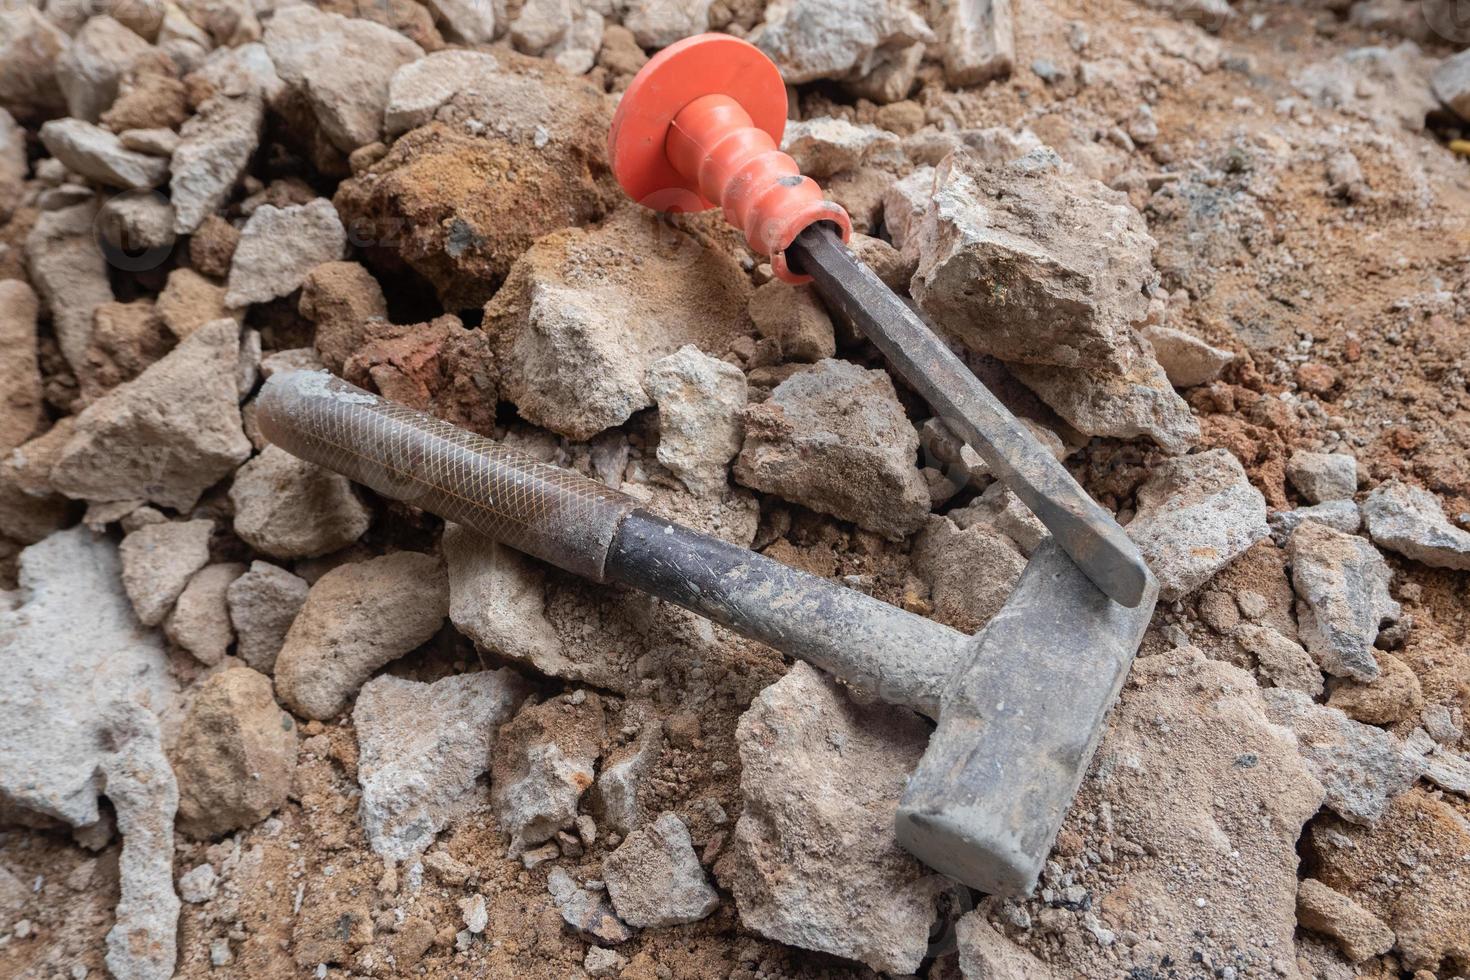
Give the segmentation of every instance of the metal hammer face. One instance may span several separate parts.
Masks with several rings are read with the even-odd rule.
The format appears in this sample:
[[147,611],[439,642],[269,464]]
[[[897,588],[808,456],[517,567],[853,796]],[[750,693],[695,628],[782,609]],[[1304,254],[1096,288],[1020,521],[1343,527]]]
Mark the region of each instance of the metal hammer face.
[[1142,601],[1130,609],[1107,598],[1052,539],[1037,548],[1013,595],[979,635],[971,637],[858,592],[642,511],[636,501],[576,473],[546,464],[317,371],[272,375],[257,401],[263,433],[287,451],[350,477],[387,496],[427,510],[595,581],[620,583],[685,607],[746,636],[828,671],[855,689],[937,718],[938,726],[895,817],[898,840],[921,860],[973,887],[1002,895],[1031,890],[1082,777],[1155,605],[1158,586],[1147,576]]
[[975,638],[944,686],[937,728],[905,792],[895,818],[897,838],[904,847],[931,867],[982,891],[1005,896],[1031,892],[1105,728],[1105,716],[1114,703],[1151,618],[1157,599],[1157,583],[1150,580],[1142,602],[1130,609],[1105,597],[1051,539],[1038,546],[1008,602]]

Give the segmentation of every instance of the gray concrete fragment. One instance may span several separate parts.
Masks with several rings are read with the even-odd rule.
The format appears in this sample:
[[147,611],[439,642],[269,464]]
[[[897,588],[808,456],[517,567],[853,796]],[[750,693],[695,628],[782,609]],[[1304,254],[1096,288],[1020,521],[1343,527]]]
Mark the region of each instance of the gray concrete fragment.
[[48,117],[64,113],[66,101],[58,82],[56,69],[59,56],[71,45],[71,39],[34,4],[15,4],[0,9],[0,103],[18,115]]
[[1177,388],[1187,388],[1210,383],[1218,379],[1223,371],[1235,358],[1231,352],[1217,348],[1183,331],[1160,326],[1151,326],[1141,329],[1140,334],[1150,345],[1170,384]]
[[1010,0],[952,0],[945,4],[937,30],[944,50],[943,63],[946,81],[953,87],[973,85],[1010,75],[1015,56],[1014,21]]
[[356,541],[368,528],[372,517],[346,478],[271,445],[237,471],[230,492],[236,534],[258,552],[276,559],[295,559],[319,556],[344,548]]
[[1297,690],[1314,697],[1321,695],[1324,689],[1322,674],[1309,653],[1299,644],[1269,626],[1242,624],[1235,628],[1232,634],[1242,647],[1257,658],[1258,674],[1275,686]]
[[93,330],[93,316],[97,307],[113,300],[107,263],[93,232],[99,206],[94,200],[69,207],[42,212],[25,240],[25,256],[32,284],[51,313],[54,332],[63,356],[74,373],[82,374],[87,366],[86,354]]
[[960,972],[968,980],[1050,980],[1054,975],[1048,966],[1021,947],[1009,940],[986,921],[979,910],[967,913],[956,924],[956,939]]
[[1274,688],[1261,692],[1271,721],[1291,729],[1296,734],[1300,751],[1311,772],[1327,790],[1326,805],[1351,823],[1372,825],[1386,813],[1394,797],[1408,789],[1425,770],[1423,760],[1387,731],[1353,721],[1338,709],[1314,703],[1310,696],[1300,691]]
[[1401,609],[1388,592],[1392,574],[1381,555],[1367,541],[1332,529],[1310,520],[1296,529],[1288,544],[1300,637],[1321,668],[1330,675],[1370,681],[1379,675],[1379,668],[1373,656],[1373,647],[1382,625],[1399,620]]
[[201,494],[247,458],[252,446],[243,432],[236,379],[239,356],[239,325],[232,319],[223,319],[204,325],[133,380],[117,386],[77,415],[75,433],[61,450],[50,477],[57,490],[69,497],[100,501],[143,499],[182,511],[190,510]]
[[107,186],[125,189],[154,188],[167,180],[169,166],[167,160],[126,149],[115,134],[81,119],[68,118],[49,121],[42,125],[38,136],[53,156],[77,173]]
[[103,792],[100,768],[110,729],[108,719],[116,703],[137,701],[161,712],[171,704],[174,688],[160,636],[139,626],[124,589],[116,546],[79,526],[55,534],[21,552],[18,603],[0,608],[0,645],[7,667],[7,682],[0,686],[0,809],[54,818],[74,827],[90,826],[99,820],[97,797]]
[[1376,487],[1363,502],[1362,509],[1369,533],[1376,544],[1429,566],[1470,571],[1470,532],[1454,527],[1445,516],[1439,499],[1431,492],[1391,479]]
[[478,0],[427,0],[427,5],[436,15],[439,22],[449,36],[468,44],[487,44],[496,38],[496,5]]
[[57,60],[55,68],[57,81],[66,98],[68,115],[89,122],[96,122],[104,111],[111,106],[117,97],[122,77],[139,59],[154,53],[155,49],[135,33],[110,16],[102,14],[87,20]]
[[837,79],[860,78],[918,42],[932,42],[935,36],[918,12],[894,0],[775,0],[766,7],[764,21],[750,36],[750,40],[774,60],[788,84],[798,84],[824,78]]
[[678,351],[649,365],[643,385],[658,406],[659,424],[658,460],[696,494],[721,493],[728,485],[728,464],[740,452],[747,399],[745,375],[735,366],[708,356],[692,345],[686,345]]
[[232,261],[225,300],[227,306],[237,308],[288,295],[300,287],[311,270],[322,263],[345,258],[347,251],[346,232],[330,200],[319,198],[309,203],[279,208],[263,204],[253,212],[244,227]]
[[1350,499],[1331,501],[1287,511],[1278,511],[1270,514],[1268,521],[1273,539],[1278,545],[1284,546],[1298,527],[1306,521],[1312,521],[1347,534],[1355,534],[1362,526],[1362,518],[1357,504]]
[[249,93],[236,97],[218,95],[205,102],[181,127],[179,144],[171,159],[170,199],[174,209],[174,231],[178,234],[192,234],[206,218],[222,207],[243,175],[258,143],[265,116],[264,102],[259,94]]
[[613,905],[620,919],[637,928],[658,928],[695,922],[710,915],[719,906],[719,896],[708,884],[685,824],[674,813],[666,812],[647,827],[630,833],[613,853],[603,859],[602,872]]
[[433,556],[412,552],[400,552],[336,567],[321,577],[310,589],[305,603],[291,625],[274,667],[277,694],[299,714],[315,719],[327,719],[341,712],[373,672],[427,641],[438,631],[448,612],[448,581],[441,562]]
[[566,924],[586,942],[614,945],[630,940],[636,932],[618,918],[611,904],[602,893],[579,887],[563,869],[554,867],[547,877],[548,889]]
[[734,894],[743,926],[779,942],[859,960],[874,969],[902,974],[913,972],[924,958],[937,895],[948,885],[900,848],[892,830],[901,792],[928,739],[927,726],[913,713],[881,704],[855,705],[834,680],[799,662],[782,680],[762,691],[742,717],[737,729],[744,807],[726,856],[716,866],[717,877]]
[[637,738],[629,745],[610,753],[599,771],[592,801],[606,830],[626,835],[638,826],[640,792],[644,779],[658,762],[664,743],[662,722],[650,712],[643,712],[644,716]]
[[365,684],[352,713],[359,746],[358,781],[362,788],[360,816],[372,850],[391,861],[404,861],[425,850],[451,821],[483,805],[476,787],[488,770],[498,731],[529,693],[529,685],[514,671],[506,669],[449,676],[430,685],[383,674]]
[[212,666],[221,663],[234,639],[226,598],[228,588],[247,568],[241,563],[221,563],[208,566],[195,573],[183,590],[164,624],[165,633],[173,643],[189,651],[201,663]]
[[1127,534],[1137,543],[1152,572],[1159,578],[1161,598],[1169,601],[1191,593],[1267,534],[1265,497],[1251,485],[1241,464],[1227,449],[1217,449],[1204,453],[1168,460],[1157,466],[1137,494],[1138,514],[1127,527]]
[[1351,499],[1357,488],[1357,461],[1348,454],[1299,451],[1293,454],[1287,463],[1286,474],[1294,487],[1312,504]]
[[1011,593],[1026,564],[1025,559],[1012,541],[992,525],[977,523],[961,530],[947,517],[932,516],[914,541],[914,571],[929,584],[936,618],[966,633],[975,633],[998,612]]
[[119,549],[122,565],[122,580],[139,620],[146,626],[156,626],[162,623],[193,576],[209,562],[209,542],[214,525],[208,518],[190,521],[162,522],[141,527],[126,535]]
[[817,179],[868,165],[895,164],[903,160],[899,138],[893,133],[869,124],[857,124],[838,117],[818,117],[806,120],[789,122],[783,134],[781,149],[796,160],[802,173]]
[[1470,120],[1470,52],[1463,51],[1445,59],[1435,68],[1431,78],[1431,85],[1434,95],[1462,119]]
[[238,639],[237,653],[249,667],[268,675],[273,673],[276,659],[291,625],[307,598],[309,587],[304,580],[277,566],[261,561],[254,561],[248,570],[230,583],[226,596],[230,619]]
[[578,691],[575,695],[525,707],[501,730],[499,748],[492,761],[492,801],[501,830],[511,836],[509,856],[515,857],[575,823],[581,794],[593,783],[593,774],[605,728],[602,700],[596,695]]
[[709,9],[713,0],[628,0],[622,16],[622,24],[632,32],[639,45],[647,50],[665,47],[681,39],[706,32],[709,28]]

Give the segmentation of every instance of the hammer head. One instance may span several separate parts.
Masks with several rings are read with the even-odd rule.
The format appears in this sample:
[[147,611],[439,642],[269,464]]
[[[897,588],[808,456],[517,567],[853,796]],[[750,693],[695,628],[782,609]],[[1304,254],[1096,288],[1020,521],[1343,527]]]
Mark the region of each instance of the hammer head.
[[1152,615],[1158,588],[1151,576],[1142,602],[1131,609],[1103,595],[1052,540],[1039,545],[1008,602],[977,636],[945,686],[938,723],[927,750],[908,785],[895,818],[897,838],[908,851],[933,868],[983,892],[1010,896],[1028,894],[1032,890],[1105,727],[1105,716],[1113,705]]

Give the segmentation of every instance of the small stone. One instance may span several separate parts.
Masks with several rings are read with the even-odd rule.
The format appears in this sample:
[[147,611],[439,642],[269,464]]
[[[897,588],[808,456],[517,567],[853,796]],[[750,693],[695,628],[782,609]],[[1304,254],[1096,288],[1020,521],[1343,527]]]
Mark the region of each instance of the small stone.
[[1368,542],[1308,520],[1294,531],[1288,545],[1300,635],[1305,646],[1325,673],[1371,682],[1380,672],[1373,655],[1373,646],[1383,624],[1399,620],[1401,609],[1388,592],[1392,574],[1382,556]]
[[1425,703],[1419,678],[1410,667],[1396,656],[1375,650],[1375,658],[1379,666],[1379,676],[1367,684],[1344,679],[1335,686],[1326,704],[1342,711],[1356,721],[1372,725],[1389,726],[1417,715]]
[[1239,611],[1234,599],[1229,593],[1211,590],[1203,593],[1199,598],[1198,607],[1201,620],[1214,631],[1223,635],[1229,635],[1239,623]]
[[599,696],[590,693],[579,706],[558,699],[525,707],[501,729],[499,747],[492,760],[492,801],[501,830],[511,836],[509,856],[515,857],[528,848],[554,838],[558,831],[574,825],[582,793],[593,784],[593,774],[605,728],[603,705]]
[[928,740],[928,725],[912,713],[880,704],[854,704],[835,681],[799,662],[782,679],[758,695],[737,726],[744,808],[727,851],[715,868],[720,880],[734,894],[743,926],[773,940],[858,960],[875,970],[904,974],[915,972],[926,954],[940,880],[901,848],[894,837],[893,818],[903,789]]
[[353,544],[369,527],[371,516],[345,477],[312,463],[298,458],[271,444],[237,472],[229,494],[235,511],[234,528],[239,537],[257,551],[279,560],[321,556]]
[[341,373],[347,360],[361,349],[367,339],[366,326],[374,320],[387,321],[387,302],[377,281],[366,268],[355,262],[334,262],[322,263],[310,270],[303,282],[299,309],[302,315],[316,324],[313,344],[322,364],[335,373]]
[[162,623],[193,576],[209,562],[209,542],[214,526],[211,520],[201,519],[192,521],[164,522],[142,527],[126,535],[119,549],[123,567],[122,580],[139,619],[145,626],[156,626]]
[[209,953],[211,965],[215,967],[227,966],[233,962],[233,953],[228,939],[220,938],[210,941]]
[[158,186],[168,178],[169,166],[167,160],[126,149],[114,133],[80,119],[49,120],[41,127],[39,135],[48,150],[71,170],[107,186],[126,189],[150,188]]
[[1470,55],[1463,51],[1442,61],[1434,71],[1431,77],[1431,85],[1434,95],[1459,116],[1462,120],[1470,120]]
[[[258,145],[265,116],[264,100],[258,93],[250,92],[236,98],[222,94],[205,101],[180,129],[178,146],[171,161],[170,198],[174,211],[174,231],[180,235],[193,233],[225,204],[242,177]],[[194,262],[202,273],[224,275],[220,263],[200,263],[197,255]],[[191,256],[197,249],[191,241]]]
[[808,287],[796,287],[775,279],[757,288],[751,296],[748,309],[749,316],[762,336],[773,340],[779,345],[781,360],[811,363],[834,356],[836,348],[833,324],[825,309]]
[[38,298],[24,281],[16,279],[0,280],[0,346],[7,354],[0,362],[0,457],[29,440],[41,423],[43,416],[42,380],[37,358],[38,340],[37,336]]
[[552,842],[541,846],[524,851],[520,857],[523,866],[528,870],[532,869],[548,861],[555,860],[561,856],[561,848],[557,842]]
[[1231,352],[1217,348],[1183,331],[1161,326],[1149,326],[1140,331],[1141,336],[1148,342],[1171,385],[1177,388],[1189,388],[1216,381],[1235,357]]
[[234,638],[226,598],[228,588],[246,569],[245,565],[237,563],[221,563],[207,566],[194,574],[178,598],[164,625],[165,633],[173,643],[187,650],[201,663],[211,666],[219,664],[225,657]]
[[300,715],[324,721],[340,713],[366,680],[380,668],[429,640],[439,629],[448,612],[448,581],[439,558],[414,552],[401,552],[338,566],[321,577],[310,590],[305,603],[291,625],[275,665],[276,688],[282,699]]
[[1173,600],[1193,592],[1267,534],[1265,498],[1251,485],[1241,464],[1228,450],[1220,449],[1168,460],[1157,466],[1137,494],[1137,515],[1127,527],[1127,534],[1138,544],[1151,570],[1160,579],[1161,599]]
[[98,306],[113,300],[106,259],[96,239],[97,202],[90,200],[56,210],[42,211],[25,240],[25,258],[31,282],[51,316],[53,329],[62,355],[75,374],[85,370],[85,357],[93,329],[94,312]]
[[97,122],[117,97],[123,76],[140,60],[156,50],[138,35],[110,16],[103,14],[89,18],[56,61],[55,69],[57,81],[66,98],[68,115],[87,122]]
[[898,137],[892,133],[871,125],[859,125],[838,117],[818,117],[788,123],[783,135],[781,149],[796,160],[801,173],[816,178],[823,178],[871,164],[893,163],[903,158]]
[[278,208],[268,204],[260,206],[252,213],[243,230],[233,258],[225,303],[231,307],[240,307],[288,295],[300,287],[310,271],[320,263],[343,259],[347,250],[346,234],[336,210],[327,199],[317,199],[308,204]]
[[562,868],[554,868],[548,876],[547,883],[554,902],[561,912],[563,920],[587,942],[615,945],[633,938],[634,930],[618,919],[609,901],[600,893],[578,886]]
[[484,896],[478,893],[466,899],[461,900],[460,904],[466,929],[472,934],[478,935],[483,933],[488,925],[488,910]]
[[1405,748],[1396,737],[1380,729],[1354,722],[1338,709],[1313,703],[1310,696],[1300,691],[1275,688],[1262,691],[1271,721],[1289,728],[1296,734],[1300,751],[1310,770],[1327,790],[1326,805],[1351,823],[1372,825],[1385,814],[1394,797],[1411,787],[1424,770],[1423,759]]
[[719,896],[708,884],[685,824],[673,813],[666,812],[646,828],[634,831],[602,863],[603,876],[613,905],[622,921],[637,928],[658,928],[695,922],[706,917],[719,906]]
[[1286,473],[1293,486],[1311,503],[1319,504],[1324,502],[1351,499],[1357,488],[1357,462],[1353,457],[1345,454],[1310,452],[1301,451],[1293,454],[1287,465]]
[[189,259],[194,269],[203,275],[218,279],[226,278],[240,235],[239,229],[216,214],[208,214],[189,238]]
[[203,839],[254,826],[286,803],[297,761],[297,734],[293,720],[275,703],[270,679],[248,668],[236,667],[209,676],[199,684],[175,745],[172,764],[179,781],[179,827],[185,834]]
[[[932,42],[935,36],[919,13],[894,0],[774,0],[766,7],[764,21],[749,38],[777,64],[786,83],[793,85],[823,79],[854,79],[869,75],[879,65],[920,42]],[[897,101],[904,93],[884,101]]]
[[994,978],[998,980],[1043,980],[1053,975],[1048,967],[1020,946],[1012,942],[989,924],[978,910],[966,913],[956,924],[955,940],[958,946],[958,958],[962,976],[969,978]]
[[281,8],[268,22],[263,41],[280,78],[305,97],[325,135],[344,153],[381,139],[391,76],[400,65],[425,57],[423,49],[396,31],[371,21],[327,13],[307,4]]
[[695,494],[722,493],[728,485],[728,464],[740,451],[743,432],[743,416],[747,400],[745,376],[737,367],[705,355],[692,345],[686,345],[678,351],[649,365],[643,385],[658,406],[659,424],[657,458]]
[[203,326],[133,380],[118,386],[77,415],[75,433],[62,448],[50,476],[57,490],[70,497],[91,500],[143,499],[182,511],[190,510],[201,494],[247,458],[252,446],[243,431],[236,378],[240,347],[238,323],[225,318]]
[[919,528],[931,508],[928,489],[915,463],[919,447],[919,437],[905,414],[888,375],[881,370],[866,370],[846,361],[828,359],[794,373],[775,388],[766,402],[751,406],[746,413],[746,438],[733,472],[740,483],[857,524],[895,540]]
[[448,36],[467,44],[487,44],[495,39],[496,17],[495,5],[473,0],[427,0],[427,5],[433,12]]
[[0,12],[0,103],[18,116],[48,118],[65,113],[66,101],[57,79],[57,63],[72,41],[37,5],[6,5]]
[[179,143],[179,136],[174,130],[166,128],[151,128],[147,129],[128,129],[119,133],[119,139],[123,147],[136,152],[167,159],[171,158]]
[[1311,521],[1346,534],[1355,534],[1362,526],[1362,518],[1357,504],[1349,499],[1329,501],[1311,506],[1297,508],[1293,510],[1273,512],[1268,519],[1273,540],[1284,546],[1297,528],[1307,521]]
[[1379,485],[1364,500],[1362,510],[1369,533],[1376,544],[1432,567],[1470,571],[1470,533],[1453,526],[1446,518],[1438,498],[1430,492],[1396,480],[1389,480]]
[[170,271],[167,281],[156,302],[156,311],[171,333],[179,340],[186,338],[203,325],[233,315],[224,303],[225,290],[192,269],[180,267]]
[[606,978],[619,976],[623,969],[628,963],[627,959],[615,951],[597,946],[589,946],[583,962],[583,968],[590,977],[597,978]]
[[1387,952],[1394,946],[1395,936],[1386,924],[1346,896],[1333,890],[1316,879],[1308,878],[1300,882],[1297,898],[1297,920],[1302,928],[1325,934],[1337,940],[1344,953],[1355,963]]
[[609,754],[598,775],[594,797],[596,807],[606,828],[616,834],[627,835],[638,826],[640,813],[639,802],[643,781],[658,762],[664,743],[664,728],[656,717],[646,717],[634,742]]
[[427,848],[441,829],[484,804],[476,787],[489,768],[499,728],[508,720],[530,691],[528,685],[514,671],[506,669],[448,676],[429,685],[382,674],[362,686],[352,717],[359,744],[358,781],[362,788],[360,816],[372,850],[391,861],[406,861]]
[[121,383],[134,379],[168,352],[173,342],[152,304],[145,299],[129,303],[103,303],[94,312],[94,328],[87,348],[84,368],[77,373],[83,396],[88,401],[96,399]]
[[213,899],[218,889],[218,877],[213,867],[207,863],[199,865],[180,876],[178,882],[179,897],[189,904],[202,904]]
[[281,568],[262,561],[254,561],[246,572],[230,583],[226,595],[230,619],[238,638],[238,655],[249,667],[266,674],[273,672],[276,659],[291,625],[307,598],[309,587],[304,580]]
[[1235,628],[1233,635],[1244,649],[1256,657],[1258,673],[1274,686],[1301,691],[1313,697],[1320,695],[1324,688],[1322,675],[1314,660],[1302,646],[1269,626],[1250,624],[1243,624]]
[[998,612],[1013,590],[1026,564],[1024,557],[1006,535],[991,526],[976,523],[960,531],[948,517],[931,516],[913,545],[915,573],[929,583],[936,616],[939,620],[965,633],[975,633]]
[[975,85],[1010,75],[1015,58],[1014,21],[1010,0],[955,0],[944,5],[938,32],[944,50],[943,63],[946,81],[953,87]]
[[632,32],[639,45],[646,49],[662,48],[684,38],[704,33],[709,29],[709,10],[712,0],[628,0],[622,19],[623,26]]

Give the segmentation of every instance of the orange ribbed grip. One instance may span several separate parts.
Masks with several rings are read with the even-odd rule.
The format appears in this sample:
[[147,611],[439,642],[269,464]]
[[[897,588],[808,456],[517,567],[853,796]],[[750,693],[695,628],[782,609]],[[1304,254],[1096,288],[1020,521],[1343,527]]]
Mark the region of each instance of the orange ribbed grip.
[[775,65],[754,46],[730,35],[707,34],[681,41],[659,52],[637,75],[620,101],[609,135],[609,154],[615,176],[626,192],[641,204],[661,211],[697,211],[718,205],[756,253],[770,257],[777,276],[792,283],[808,282],[810,277],[791,272],[783,252],[803,229],[819,221],[832,222],[846,242],[851,234],[850,218],[839,205],[825,200],[818,184],[801,174],[793,158],[778,149],[786,121],[786,90]]

